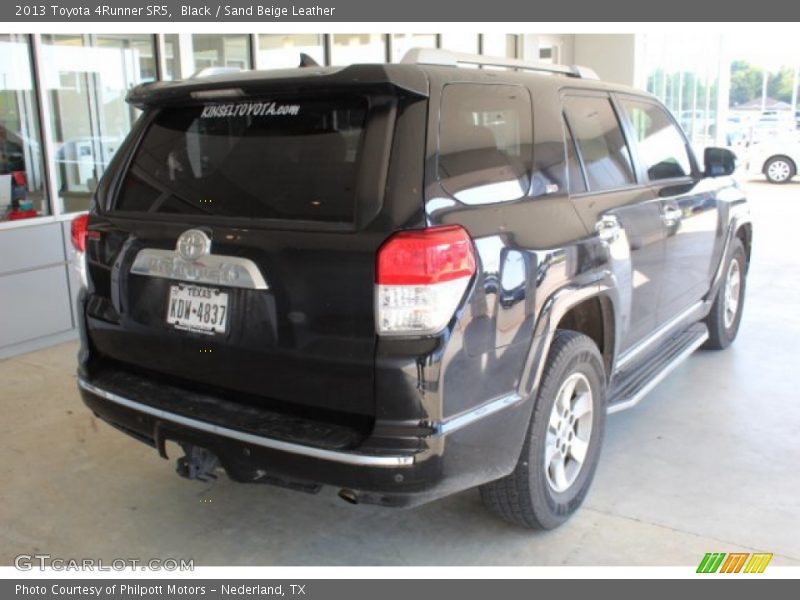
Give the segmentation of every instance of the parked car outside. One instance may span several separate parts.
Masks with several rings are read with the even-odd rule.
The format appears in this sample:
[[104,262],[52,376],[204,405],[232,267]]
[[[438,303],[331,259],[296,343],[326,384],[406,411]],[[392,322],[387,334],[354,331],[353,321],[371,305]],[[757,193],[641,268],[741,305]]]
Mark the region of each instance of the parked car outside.
[[783,184],[790,182],[797,174],[798,165],[800,165],[800,137],[796,134],[779,140],[750,145],[747,157],[747,170],[752,174],[763,174],[770,183]]

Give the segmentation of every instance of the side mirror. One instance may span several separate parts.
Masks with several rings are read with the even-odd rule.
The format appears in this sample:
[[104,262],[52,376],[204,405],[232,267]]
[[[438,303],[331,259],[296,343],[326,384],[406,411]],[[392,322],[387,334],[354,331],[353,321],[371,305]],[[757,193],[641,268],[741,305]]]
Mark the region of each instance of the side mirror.
[[730,150],[726,148],[713,147],[705,148],[704,155],[704,164],[705,168],[704,175],[707,177],[715,177],[731,175],[734,173],[736,166],[736,155]]

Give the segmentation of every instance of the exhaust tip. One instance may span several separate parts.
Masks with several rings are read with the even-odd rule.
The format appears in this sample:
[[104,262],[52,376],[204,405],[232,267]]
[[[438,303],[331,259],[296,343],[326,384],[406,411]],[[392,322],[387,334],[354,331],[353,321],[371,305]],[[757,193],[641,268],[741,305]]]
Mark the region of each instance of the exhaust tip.
[[355,505],[359,503],[357,494],[353,490],[345,489],[341,489],[338,493],[338,495],[341,499],[350,504]]

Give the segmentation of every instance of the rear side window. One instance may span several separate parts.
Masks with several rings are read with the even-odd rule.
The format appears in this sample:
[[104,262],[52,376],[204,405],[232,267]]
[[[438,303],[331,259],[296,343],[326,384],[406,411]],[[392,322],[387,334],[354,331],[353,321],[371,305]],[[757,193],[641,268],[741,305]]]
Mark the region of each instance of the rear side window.
[[347,98],[264,100],[162,109],[143,137],[124,180],[115,208],[123,211],[336,222],[354,221],[356,185],[367,109],[367,98]]
[[589,191],[599,191],[619,188],[631,184],[635,181],[629,152],[617,118],[609,99],[605,97],[591,96],[569,96],[564,99],[564,114],[576,142],[587,180]]
[[442,185],[447,192],[466,204],[478,204],[514,200],[527,195],[530,186],[532,127],[532,107],[528,90],[520,86],[500,85],[466,84],[447,84],[443,90],[440,119],[438,175]]
[[638,154],[644,164],[648,177],[652,181],[687,176],[691,174],[691,164],[684,138],[665,111],[655,104],[622,98],[621,102],[630,121],[637,141]]

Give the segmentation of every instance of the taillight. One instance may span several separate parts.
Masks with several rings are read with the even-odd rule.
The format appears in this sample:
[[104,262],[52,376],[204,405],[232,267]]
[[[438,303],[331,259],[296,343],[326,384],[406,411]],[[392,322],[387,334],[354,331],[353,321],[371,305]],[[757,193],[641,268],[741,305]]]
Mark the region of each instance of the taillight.
[[88,214],[82,214],[71,221],[71,241],[76,251],[83,253],[86,249],[86,240],[88,228]]
[[461,226],[444,226],[420,230],[399,232],[388,239],[378,251],[376,275],[376,307],[377,331],[381,334],[434,334],[442,330],[453,316],[476,269],[476,263],[473,244],[467,232]]

